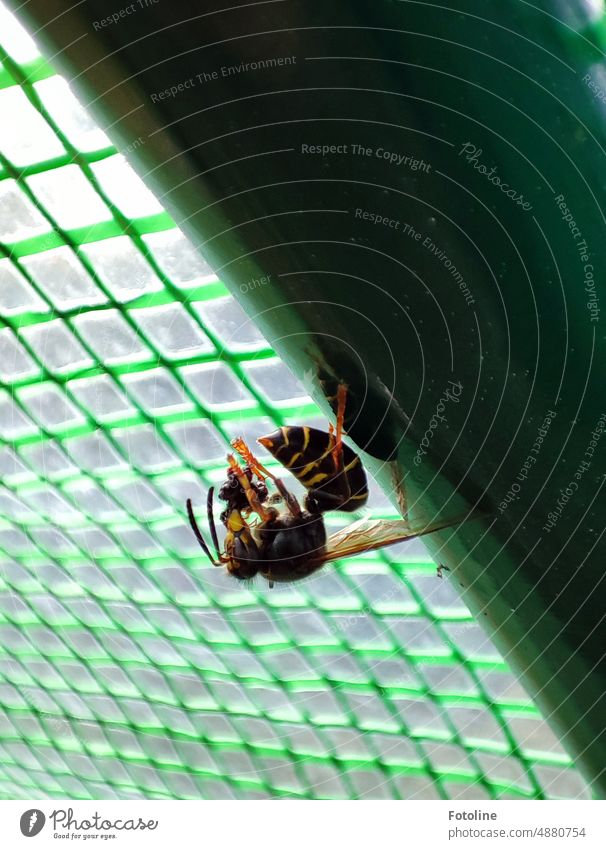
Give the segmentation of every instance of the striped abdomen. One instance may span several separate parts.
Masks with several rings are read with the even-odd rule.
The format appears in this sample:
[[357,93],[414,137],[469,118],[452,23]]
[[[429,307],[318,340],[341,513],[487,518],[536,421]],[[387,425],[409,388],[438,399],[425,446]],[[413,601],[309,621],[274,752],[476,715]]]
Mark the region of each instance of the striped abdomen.
[[333,446],[330,435],[326,432],[305,426],[280,427],[281,428],[258,441],[307,488],[316,504],[309,507],[314,511],[341,510],[350,512],[360,508],[366,503],[368,496],[366,475],[360,459],[346,444],[342,445],[343,472],[339,473],[336,469],[332,450]]

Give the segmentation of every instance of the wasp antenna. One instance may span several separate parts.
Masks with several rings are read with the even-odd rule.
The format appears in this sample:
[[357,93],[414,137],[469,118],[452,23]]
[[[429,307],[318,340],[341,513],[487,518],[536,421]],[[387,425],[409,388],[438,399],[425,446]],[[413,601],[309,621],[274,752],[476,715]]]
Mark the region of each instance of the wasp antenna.
[[214,520],[213,505],[214,487],[210,487],[207,496],[207,514],[211,536],[215,550],[217,558],[220,562],[221,557],[218,537]]
[[200,530],[195,517],[192,502],[189,498],[186,501],[186,506],[190,525],[199,544],[212,564],[216,566],[221,565],[220,562],[215,561],[205,540]]

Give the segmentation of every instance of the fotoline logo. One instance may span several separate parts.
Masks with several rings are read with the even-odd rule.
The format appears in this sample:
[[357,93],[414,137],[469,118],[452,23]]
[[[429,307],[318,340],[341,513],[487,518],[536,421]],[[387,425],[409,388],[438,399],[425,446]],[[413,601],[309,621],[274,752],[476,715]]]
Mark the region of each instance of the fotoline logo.
[[23,835],[27,837],[33,837],[40,833],[40,832],[44,826],[46,818],[43,812],[38,809],[30,809],[23,813],[20,819],[20,828]]

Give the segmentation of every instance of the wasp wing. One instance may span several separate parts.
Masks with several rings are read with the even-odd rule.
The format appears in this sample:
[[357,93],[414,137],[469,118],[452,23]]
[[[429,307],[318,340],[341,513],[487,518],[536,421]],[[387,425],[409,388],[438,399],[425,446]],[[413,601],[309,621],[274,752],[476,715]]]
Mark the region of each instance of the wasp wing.
[[325,553],[321,562],[329,562],[334,560],[348,557],[389,546],[404,541],[457,525],[466,520],[478,517],[477,513],[469,513],[454,518],[439,520],[429,523],[422,520],[414,520],[410,522],[402,519],[397,520],[363,519],[349,525],[328,537]]

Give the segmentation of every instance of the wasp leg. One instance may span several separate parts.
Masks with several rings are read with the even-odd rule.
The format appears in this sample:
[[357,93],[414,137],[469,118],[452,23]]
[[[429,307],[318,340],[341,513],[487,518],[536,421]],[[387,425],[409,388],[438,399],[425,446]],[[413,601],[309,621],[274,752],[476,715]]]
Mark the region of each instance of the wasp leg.
[[274,480],[275,476],[267,469],[260,462],[252,453],[248,445],[242,437],[238,437],[232,440],[231,444],[235,451],[240,455],[251,470],[262,481],[268,478]]
[[253,511],[258,514],[262,521],[267,521],[272,518],[275,512],[267,509],[262,505],[255,491],[251,486],[249,481],[233,455],[229,454],[227,460],[230,467],[234,472],[245,493],[250,506]]
[[330,432],[334,440],[334,446],[332,450],[333,460],[334,458],[335,468],[338,472],[342,470],[342,445],[343,427],[345,412],[347,393],[347,386],[344,384],[339,384],[337,395],[337,414],[336,433],[331,425]]
[[[337,421],[336,428],[331,424],[329,424],[329,432],[331,445],[330,449],[334,464],[335,470],[335,477],[341,490],[341,495],[340,504],[345,504],[351,497],[351,491],[347,474],[344,466],[343,453],[343,427],[348,387],[344,384],[339,384],[336,397],[337,399]],[[340,509],[336,505],[334,509]]]
[[282,496],[288,509],[292,516],[297,517],[301,515],[302,511],[296,496],[288,490],[280,478],[274,478],[274,482],[278,490]]
[[443,570],[450,571],[449,567],[446,566],[442,564],[439,564],[437,568],[437,575],[441,580],[443,577]]
[[214,487],[210,487],[207,496],[207,515],[211,536],[217,557],[218,560],[221,560],[221,556],[218,538],[214,520],[213,505]]
[[301,508],[295,496],[289,492],[282,481],[262,465],[258,459],[253,455],[245,441],[240,437],[232,440],[232,446],[240,455],[248,465],[251,470],[262,480],[269,478],[275,485],[292,515],[297,517],[302,513]]
[[194,513],[191,499],[187,499],[186,504],[189,521],[195,536],[198,542],[210,561],[215,566],[221,566],[225,561],[219,553],[217,544],[217,554],[218,560],[214,559],[208,546],[198,526]]

